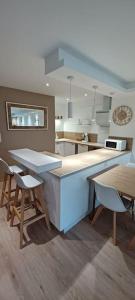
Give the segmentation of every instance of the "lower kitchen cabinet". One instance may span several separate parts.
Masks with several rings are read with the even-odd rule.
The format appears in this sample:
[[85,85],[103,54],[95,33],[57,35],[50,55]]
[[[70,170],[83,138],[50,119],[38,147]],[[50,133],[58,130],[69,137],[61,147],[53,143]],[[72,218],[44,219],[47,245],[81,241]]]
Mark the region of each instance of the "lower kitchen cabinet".
[[64,142],[56,142],[55,145],[55,153],[60,155],[63,156],[64,156]]
[[75,153],[75,145],[74,143],[62,142],[56,142],[55,145],[55,153],[60,155],[63,156],[74,155]]
[[76,144],[72,143],[65,142],[64,145],[64,156],[73,155],[75,154],[75,145]]
[[84,145],[86,144],[82,145],[78,144],[78,153],[81,153],[89,151],[88,150],[88,145]]

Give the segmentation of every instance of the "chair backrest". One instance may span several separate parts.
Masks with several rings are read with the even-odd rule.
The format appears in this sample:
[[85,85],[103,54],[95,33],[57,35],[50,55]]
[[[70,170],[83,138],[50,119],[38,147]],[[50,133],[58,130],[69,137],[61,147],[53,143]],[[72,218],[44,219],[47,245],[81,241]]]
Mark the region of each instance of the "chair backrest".
[[1,168],[3,172],[10,175],[11,174],[13,174],[13,171],[12,170],[6,162],[1,158],[0,159],[0,170]]
[[104,185],[98,182],[95,182],[95,189],[97,200],[105,207],[113,211],[118,212],[125,212],[126,210],[126,209],[121,199],[117,190],[113,187]]
[[18,175],[20,174],[14,173],[14,176],[17,184],[20,188],[25,189],[26,187],[23,180],[23,176]]
[[133,168],[135,168],[135,163],[128,163],[127,166]]

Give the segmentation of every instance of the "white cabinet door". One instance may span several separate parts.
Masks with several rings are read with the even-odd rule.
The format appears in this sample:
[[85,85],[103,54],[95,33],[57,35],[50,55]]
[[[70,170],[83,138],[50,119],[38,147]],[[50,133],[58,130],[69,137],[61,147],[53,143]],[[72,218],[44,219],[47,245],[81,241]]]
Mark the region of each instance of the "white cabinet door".
[[75,145],[74,143],[62,142],[56,142],[55,145],[55,153],[60,155],[63,156],[67,156],[75,154]]
[[78,153],[81,153],[89,151],[88,150],[88,146],[86,145],[82,145],[78,144]]
[[64,142],[56,142],[55,145],[55,153],[60,155],[63,156],[64,156]]
[[58,143],[55,143],[55,153],[58,154],[59,150],[59,148]]
[[65,142],[64,145],[64,156],[74,155],[75,153],[75,145],[76,144],[72,143]]

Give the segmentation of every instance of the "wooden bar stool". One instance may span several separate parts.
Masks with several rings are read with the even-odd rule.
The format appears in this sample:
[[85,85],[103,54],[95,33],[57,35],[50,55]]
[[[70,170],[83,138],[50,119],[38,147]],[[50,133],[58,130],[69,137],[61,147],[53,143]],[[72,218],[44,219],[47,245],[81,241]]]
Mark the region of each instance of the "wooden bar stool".
[[[51,229],[49,219],[48,211],[47,206],[44,199],[43,192],[43,181],[40,177],[36,176],[27,175],[23,176],[18,175],[20,174],[15,174],[16,184],[16,191],[15,196],[14,203],[12,207],[11,221],[10,225],[13,226],[14,218],[16,215],[20,222],[20,248],[22,248],[23,244],[23,227],[26,222],[30,224],[34,221],[38,220],[44,217],[45,217],[46,224],[48,229],[50,230]],[[24,214],[27,209],[34,206],[36,210],[36,216],[32,220],[30,219],[24,220]],[[18,206],[18,202],[19,190],[21,190],[22,194],[22,196],[20,202],[20,206]],[[30,200],[29,205],[26,205],[26,193],[30,195]],[[42,213],[38,214],[37,215],[37,211]]]
[[15,192],[15,189],[12,188],[12,180],[14,176],[14,173],[23,174],[26,172],[26,168],[21,165],[17,165],[9,166],[1,157],[0,160],[0,168],[3,172],[4,174],[4,178],[2,188],[2,190],[0,202],[0,207],[4,206],[3,205],[3,204],[5,197],[7,201],[5,205],[7,206],[7,220],[9,220],[10,212],[10,202],[12,199],[12,193]]

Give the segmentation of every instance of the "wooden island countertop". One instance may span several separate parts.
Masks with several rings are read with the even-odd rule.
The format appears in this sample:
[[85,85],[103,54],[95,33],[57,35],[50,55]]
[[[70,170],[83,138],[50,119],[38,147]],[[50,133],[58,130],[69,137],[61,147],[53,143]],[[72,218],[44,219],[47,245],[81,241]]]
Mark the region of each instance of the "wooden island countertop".
[[61,178],[65,176],[69,176],[69,175],[86,169],[100,164],[107,161],[114,159],[126,154],[131,153],[128,151],[120,151],[110,150],[102,148],[103,149],[94,150],[87,152],[74,155],[72,155],[64,157],[57,154],[52,153],[44,151],[41,153],[49,155],[53,157],[59,158],[62,162],[62,167],[55,169],[50,171],[50,173]]

